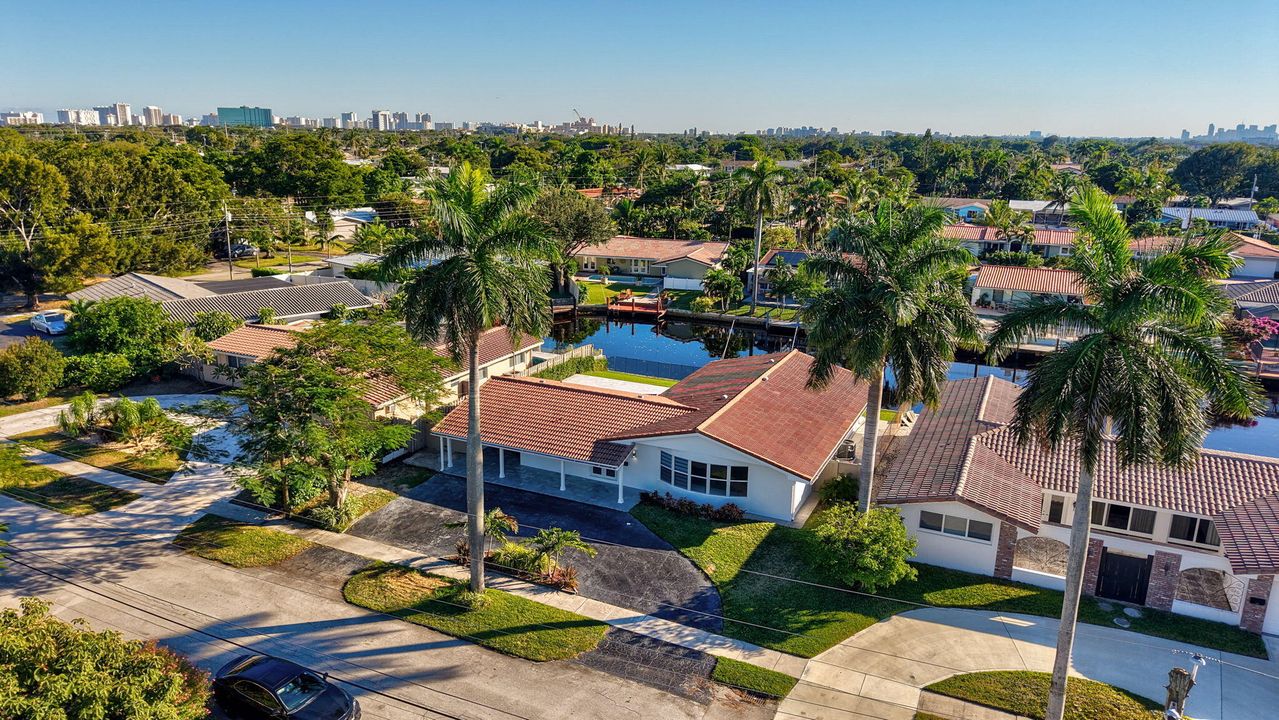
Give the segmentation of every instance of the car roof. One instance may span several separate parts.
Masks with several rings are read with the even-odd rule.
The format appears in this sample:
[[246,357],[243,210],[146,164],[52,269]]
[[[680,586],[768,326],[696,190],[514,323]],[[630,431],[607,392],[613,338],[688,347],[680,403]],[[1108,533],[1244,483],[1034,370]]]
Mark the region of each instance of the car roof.
[[253,662],[246,667],[232,674],[234,678],[251,680],[269,689],[274,690],[303,673],[310,672],[307,668],[287,660],[268,656],[260,656],[260,659]]

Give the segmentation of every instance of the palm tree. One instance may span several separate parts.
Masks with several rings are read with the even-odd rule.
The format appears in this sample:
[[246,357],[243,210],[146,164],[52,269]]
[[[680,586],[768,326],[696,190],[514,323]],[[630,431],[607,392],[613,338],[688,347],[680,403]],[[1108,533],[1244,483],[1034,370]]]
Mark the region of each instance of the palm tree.
[[829,215],[833,202],[834,185],[822,178],[814,178],[805,184],[796,198],[794,213],[795,219],[801,224],[805,249],[811,249],[815,239],[825,228],[829,220]]
[[1260,396],[1241,369],[1227,360],[1220,345],[1221,321],[1229,306],[1212,281],[1227,276],[1236,261],[1229,256],[1230,245],[1220,236],[1185,241],[1153,260],[1138,263],[1131,251],[1129,229],[1104,192],[1090,186],[1079,194],[1069,214],[1079,226],[1071,262],[1086,289],[1087,305],[1045,296],[1021,303],[1001,319],[990,340],[992,358],[1000,359],[1020,343],[1063,325],[1077,329],[1080,338],[1043,358],[1029,373],[1012,424],[1021,442],[1036,441],[1050,449],[1065,448],[1079,456],[1079,474],[1062,612],[1047,717],[1056,720],[1063,718],[1067,677],[1087,554],[1093,477],[1105,445],[1113,444],[1121,466],[1138,464],[1193,465],[1208,427],[1207,411],[1229,418],[1249,418],[1261,411]]
[[550,559],[554,566],[558,567],[564,553],[571,550],[579,553],[587,557],[596,557],[597,549],[582,539],[579,531],[553,527],[540,530],[530,543],[537,553]]
[[[741,180],[742,184],[738,191],[737,205],[755,218],[754,250],[754,267],[758,268],[760,259],[764,218],[768,215],[775,214],[783,208],[786,198],[783,182],[787,173],[770,158],[764,158],[751,167],[740,167],[734,174],[734,178]],[[753,317],[757,304],[759,272],[753,274],[753,284],[751,298],[751,313]]]
[[885,200],[873,212],[849,215],[840,220],[829,236],[829,251],[809,260],[809,266],[827,277],[828,287],[816,295],[801,313],[809,327],[808,344],[815,357],[810,371],[809,386],[820,387],[829,382],[837,366],[842,366],[868,384],[865,430],[859,489],[859,508],[865,513],[873,498],[878,423],[886,367],[892,369],[900,403],[924,402],[935,407],[958,345],[980,347],[979,323],[962,288],[973,256],[957,241],[940,235],[946,216],[938,206],[916,205],[902,209]]
[[849,178],[838,197],[843,200],[844,205],[849,212],[860,212],[876,205],[879,199],[879,191],[872,177],[867,174],[857,174]]
[[1074,200],[1080,189],[1079,178],[1071,173],[1062,171],[1053,174],[1049,180],[1046,191],[1050,202],[1046,209],[1056,208],[1060,214],[1065,214],[1068,206]]
[[646,175],[652,173],[656,168],[656,159],[652,150],[647,146],[641,146],[632,156],[630,161],[631,171],[635,177],[636,185],[639,189],[644,190]]
[[[493,183],[488,173],[466,163],[446,177],[431,179],[424,192],[439,233],[409,237],[391,246],[381,264],[384,274],[421,267],[403,287],[405,321],[411,335],[429,343],[443,338],[455,362],[467,361],[469,390],[467,452],[468,537],[471,549],[484,548],[483,458],[480,431],[480,386],[478,346],[482,332],[504,323],[513,337],[545,334],[550,325],[548,297],[550,278],[545,262],[555,257],[556,245],[529,211],[537,189],[522,183]],[[483,551],[472,551],[471,589],[476,592],[484,590]]]
[[996,238],[1003,242],[1033,243],[1035,236],[1030,213],[1011,209],[1008,200],[994,200],[982,218],[980,224],[994,229]]

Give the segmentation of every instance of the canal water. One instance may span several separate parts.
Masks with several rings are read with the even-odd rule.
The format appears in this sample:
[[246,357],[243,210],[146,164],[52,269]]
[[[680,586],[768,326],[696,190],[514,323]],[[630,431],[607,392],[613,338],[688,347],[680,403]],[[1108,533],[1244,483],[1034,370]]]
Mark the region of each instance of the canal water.
[[[802,332],[797,338],[793,331],[779,333],[712,323],[676,322],[642,323],[580,316],[574,320],[557,324],[542,346],[547,350],[555,350],[589,343],[609,357],[610,368],[620,371],[680,379],[713,360],[787,350],[796,342],[800,350],[805,349]],[[1205,448],[1279,457],[1279,408],[1272,397],[1270,414],[1249,424],[1214,428],[1205,440]],[[978,357],[961,357],[965,362],[951,363],[950,379],[992,375],[1020,383],[1034,356],[1014,355],[1000,366],[983,365]]]

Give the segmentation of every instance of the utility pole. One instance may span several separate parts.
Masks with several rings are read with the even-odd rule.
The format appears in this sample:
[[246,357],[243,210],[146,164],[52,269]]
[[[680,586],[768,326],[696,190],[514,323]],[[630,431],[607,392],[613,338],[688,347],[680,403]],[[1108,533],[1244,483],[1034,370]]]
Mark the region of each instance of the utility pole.
[[229,279],[234,281],[234,272],[230,224],[231,215],[227,207],[225,200],[222,204],[224,215],[224,228],[226,243],[227,256]]

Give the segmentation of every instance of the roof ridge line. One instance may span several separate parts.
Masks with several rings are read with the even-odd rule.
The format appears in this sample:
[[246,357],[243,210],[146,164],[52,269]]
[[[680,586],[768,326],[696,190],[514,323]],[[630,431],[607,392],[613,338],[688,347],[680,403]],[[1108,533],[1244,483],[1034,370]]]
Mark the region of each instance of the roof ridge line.
[[704,427],[711,423],[729,408],[737,403],[739,399],[747,394],[759,384],[775,369],[800,351],[793,349],[786,353],[769,368],[760,374],[696,426],[697,432],[702,432]]

